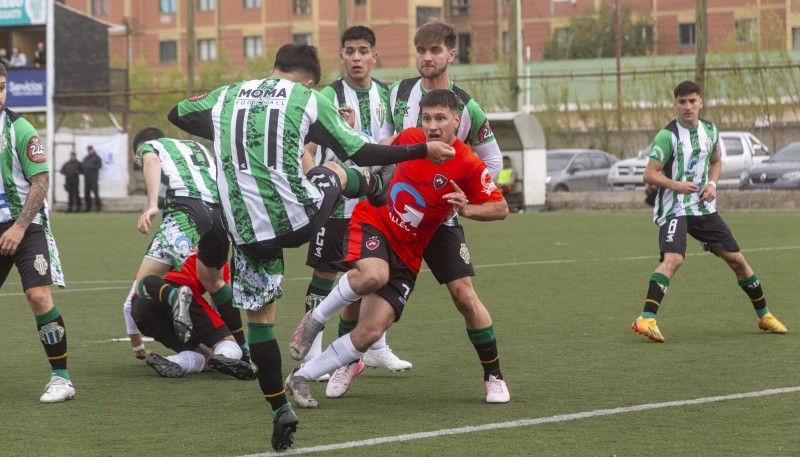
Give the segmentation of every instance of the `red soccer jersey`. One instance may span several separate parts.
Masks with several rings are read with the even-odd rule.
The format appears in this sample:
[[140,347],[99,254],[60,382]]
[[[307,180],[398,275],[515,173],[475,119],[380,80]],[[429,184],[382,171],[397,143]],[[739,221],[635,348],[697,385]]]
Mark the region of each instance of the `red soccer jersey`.
[[[451,180],[460,187],[471,203],[478,204],[503,200],[503,196],[494,183],[485,165],[464,143],[457,139],[453,145],[456,152],[455,157],[438,166],[425,158],[398,163],[390,185],[387,204],[376,209],[366,201],[362,201],[355,207],[350,224],[366,223],[380,230],[389,240],[392,250],[416,275],[420,270],[423,252],[436,231],[446,219],[452,207],[442,196],[454,191]],[[409,128],[401,132],[393,144],[414,144],[427,141],[424,132],[418,128]],[[358,253],[348,251],[345,261],[358,261]]]
[[[224,324],[217,311],[213,309],[203,296],[206,291],[199,279],[196,265],[197,261],[197,257],[196,253],[192,253],[186,260],[182,266],[180,271],[172,270],[167,273],[164,279],[190,288],[192,292],[193,298],[206,312],[211,318],[216,328],[220,325]],[[230,269],[228,264],[226,263],[223,269],[223,278],[226,283],[230,283]]]

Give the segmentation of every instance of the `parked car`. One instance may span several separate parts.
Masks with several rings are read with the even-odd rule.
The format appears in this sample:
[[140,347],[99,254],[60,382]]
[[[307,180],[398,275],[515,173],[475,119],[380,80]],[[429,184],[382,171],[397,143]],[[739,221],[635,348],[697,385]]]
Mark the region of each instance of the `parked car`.
[[571,191],[595,191],[606,190],[607,184],[607,177],[611,166],[617,161],[616,157],[604,151],[591,149],[559,149],[547,151],[547,170],[546,187],[548,192]]
[[[738,186],[742,172],[748,168],[765,160],[769,157],[769,150],[759,139],[749,132],[733,131],[724,131],[719,133],[721,140],[720,149],[722,156],[722,169],[718,187],[734,188]],[[608,178],[608,187],[613,190],[644,189],[643,175],[648,159],[649,147],[640,151],[636,158],[627,159],[618,162],[611,168]]]
[[796,189],[800,188],[800,142],[795,142],[789,144],[761,163],[753,166],[741,173],[740,182],[740,188],[745,189]]

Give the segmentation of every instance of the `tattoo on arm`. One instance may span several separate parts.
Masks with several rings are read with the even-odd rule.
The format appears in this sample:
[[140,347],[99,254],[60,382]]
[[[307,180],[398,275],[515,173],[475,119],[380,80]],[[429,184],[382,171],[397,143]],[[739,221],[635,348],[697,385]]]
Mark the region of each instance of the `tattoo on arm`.
[[49,173],[40,173],[29,178],[31,187],[25,203],[16,220],[15,224],[25,228],[29,226],[41,209],[47,194],[49,187]]

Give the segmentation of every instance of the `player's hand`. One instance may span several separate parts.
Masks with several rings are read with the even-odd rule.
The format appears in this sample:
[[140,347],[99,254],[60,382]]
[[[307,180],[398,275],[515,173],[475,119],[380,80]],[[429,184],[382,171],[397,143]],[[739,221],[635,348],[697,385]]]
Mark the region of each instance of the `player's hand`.
[[150,351],[146,348],[136,351],[134,351],[134,356],[139,360],[144,360],[151,351]]
[[707,185],[699,192],[699,196],[701,201],[709,202],[713,201],[716,197],[716,185]]
[[15,253],[25,233],[25,229],[15,223],[12,223],[11,227],[6,230],[0,237],[0,255],[7,256],[13,256]]
[[450,180],[450,184],[454,187],[454,192],[446,193],[443,197],[448,203],[452,205],[454,210],[460,215],[464,215],[462,213],[469,203],[466,195],[453,180]]
[[355,110],[350,107],[339,107],[338,110],[339,115],[343,117],[343,118],[352,129],[355,125]]
[[677,186],[676,186],[675,190],[682,194],[687,195],[691,194],[699,190],[699,185],[693,182],[677,182]]
[[455,150],[451,145],[438,141],[431,141],[427,143],[427,158],[435,164],[439,165],[455,156]]
[[152,219],[158,212],[158,208],[149,208],[143,212],[138,219],[137,227],[140,233],[144,234],[148,234]]

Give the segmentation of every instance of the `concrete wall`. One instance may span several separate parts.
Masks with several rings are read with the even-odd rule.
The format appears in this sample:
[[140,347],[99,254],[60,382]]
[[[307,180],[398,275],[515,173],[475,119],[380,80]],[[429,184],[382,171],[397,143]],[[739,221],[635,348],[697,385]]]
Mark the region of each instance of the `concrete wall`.
[[[545,206],[545,210],[558,211],[632,211],[639,210],[650,213],[651,208],[644,203],[645,196],[643,191],[625,191],[623,192],[574,192],[548,193]],[[720,190],[717,199],[717,208],[720,212],[735,211],[756,211],[789,212],[800,211],[800,190],[778,190],[774,191],[752,190]]]

